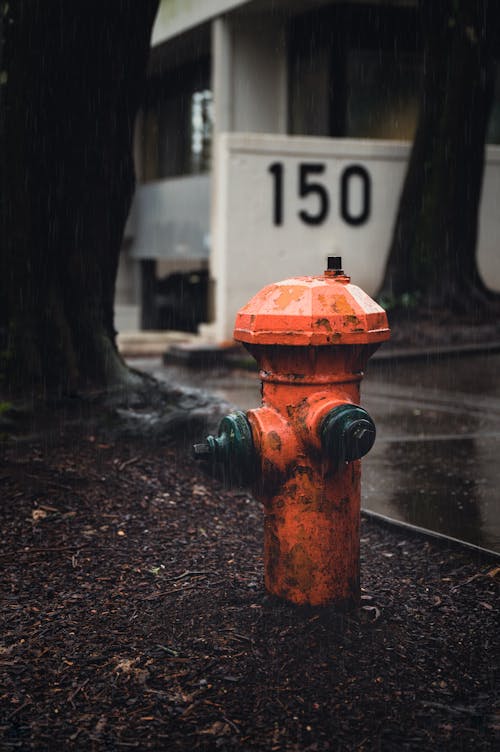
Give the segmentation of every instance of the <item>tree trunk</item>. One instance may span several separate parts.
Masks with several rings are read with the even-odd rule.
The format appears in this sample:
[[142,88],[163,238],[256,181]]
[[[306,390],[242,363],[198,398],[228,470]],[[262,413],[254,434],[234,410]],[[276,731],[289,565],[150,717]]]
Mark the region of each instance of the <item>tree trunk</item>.
[[397,299],[406,294],[419,294],[427,307],[449,307],[455,310],[464,310],[485,303],[490,296],[479,276],[476,261],[479,207],[483,175],[485,139],[493,94],[494,75],[493,44],[497,38],[498,8],[493,0],[464,0],[460,3],[423,0],[421,8],[425,41],[422,95],[417,129],[394,228],[383,293]]
[[73,0],[21,1],[9,4],[4,27],[3,63],[7,77],[2,89],[1,157],[2,161],[2,262],[0,280],[0,324],[4,330],[0,366],[4,391],[24,390],[65,392],[96,385],[104,386],[121,381],[128,372],[116,349],[113,321],[114,287],[123,232],[134,189],[132,153],[133,130],[147,63],[150,34],[159,0]]

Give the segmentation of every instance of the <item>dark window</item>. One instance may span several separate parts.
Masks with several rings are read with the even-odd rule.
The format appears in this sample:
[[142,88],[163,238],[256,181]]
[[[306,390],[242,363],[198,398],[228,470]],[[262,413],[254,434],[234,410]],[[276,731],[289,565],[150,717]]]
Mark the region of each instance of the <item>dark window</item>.
[[500,63],[497,59],[495,66],[495,84],[493,100],[487,134],[487,143],[500,144]]
[[405,7],[383,7],[365,4],[358,6],[340,5],[303,15],[292,25],[290,73],[290,131],[295,134],[369,138],[412,139],[416,125],[422,63],[422,43],[416,9]]
[[148,80],[147,91],[143,111],[142,140],[142,156],[143,178],[145,182],[179,175],[194,174],[207,171],[210,167],[210,158],[212,134],[212,94],[210,88],[210,62],[208,57],[164,74],[152,77]]

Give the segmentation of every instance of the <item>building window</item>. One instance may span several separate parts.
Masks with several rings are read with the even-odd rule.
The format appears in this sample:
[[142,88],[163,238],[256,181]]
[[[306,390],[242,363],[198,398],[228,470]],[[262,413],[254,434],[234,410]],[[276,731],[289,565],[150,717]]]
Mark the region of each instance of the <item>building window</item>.
[[212,94],[210,88],[210,58],[203,58],[194,63],[149,79],[143,109],[142,132],[142,181],[147,182],[177,176],[202,173],[210,169],[213,116]]
[[290,90],[290,131],[295,134],[341,137],[412,140],[416,126],[422,65],[422,43],[416,8],[406,7],[385,7],[378,5],[340,5],[305,14],[293,24],[291,33]]
[[493,144],[500,145],[500,61],[496,60],[495,67],[495,79],[493,99],[488,128],[486,142]]
[[419,61],[415,54],[400,52],[396,55],[392,51],[359,50],[349,50],[347,57],[346,76],[345,135],[349,137],[379,139],[412,140],[414,136],[418,117],[420,77],[421,73]]
[[212,92],[208,89],[194,92],[191,96],[191,172],[196,173],[206,172],[210,169],[211,157],[211,150],[213,131],[213,101]]

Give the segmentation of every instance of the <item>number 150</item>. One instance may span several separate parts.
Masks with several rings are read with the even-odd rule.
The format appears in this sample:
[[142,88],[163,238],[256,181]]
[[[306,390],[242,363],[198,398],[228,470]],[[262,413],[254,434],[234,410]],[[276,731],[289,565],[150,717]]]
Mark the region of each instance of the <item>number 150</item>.
[[[345,222],[353,226],[363,225],[368,219],[371,211],[371,177],[367,170],[361,165],[350,165],[343,170],[340,177],[340,215]],[[330,198],[327,188],[317,180],[313,180],[314,176],[324,174],[326,167],[321,163],[298,163],[298,198],[305,198],[312,195],[317,198],[317,207],[315,212],[303,209],[297,212],[298,216],[303,223],[310,225],[320,225],[326,221],[330,210]],[[284,167],[283,162],[275,162],[267,168],[273,179],[273,225],[278,226],[283,225],[283,199]],[[355,214],[351,208],[350,192],[353,179],[359,181],[361,190],[361,204],[359,209]]]

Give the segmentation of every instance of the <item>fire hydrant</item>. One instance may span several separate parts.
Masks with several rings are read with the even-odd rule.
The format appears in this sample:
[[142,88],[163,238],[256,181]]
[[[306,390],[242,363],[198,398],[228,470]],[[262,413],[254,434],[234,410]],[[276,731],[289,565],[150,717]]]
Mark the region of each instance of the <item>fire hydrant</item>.
[[323,276],[291,278],[265,287],[237,313],[233,339],[242,343],[259,364],[262,383],[262,407],[244,412],[231,413],[221,421],[218,437],[209,436],[204,444],[194,445],[195,457],[209,457],[215,462],[222,462],[228,475],[241,484],[249,484],[264,507],[264,551],[265,587],[270,593],[299,605],[332,605],[343,610],[358,606],[359,598],[360,459],[372,448],[376,432],[373,420],[359,404],[359,387],[368,358],[390,334],[385,311],[343,273],[340,258],[331,256]]

